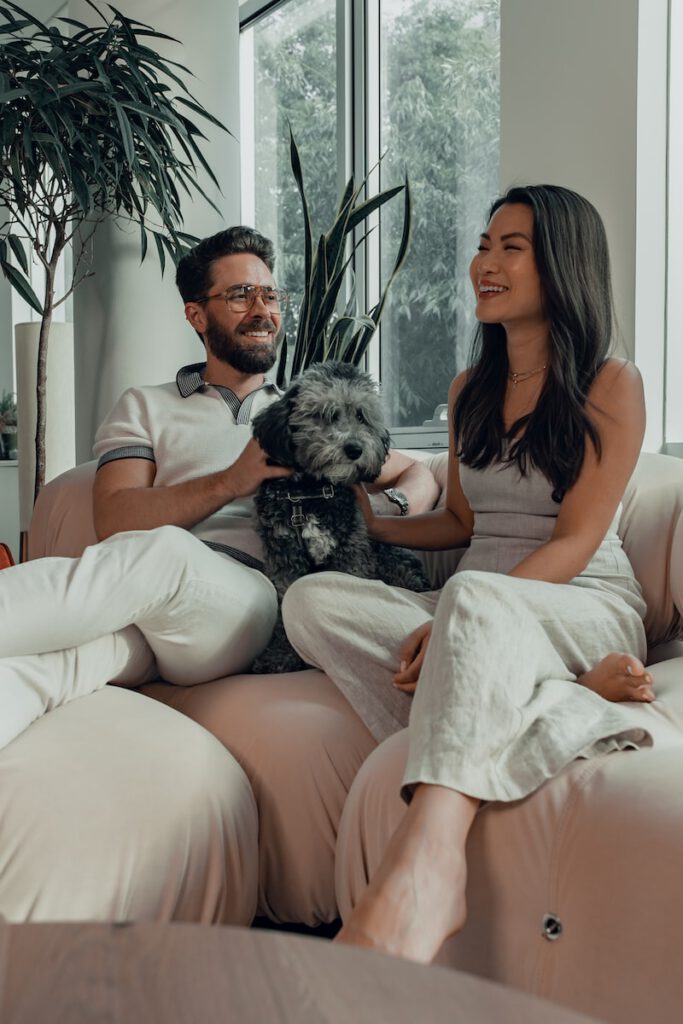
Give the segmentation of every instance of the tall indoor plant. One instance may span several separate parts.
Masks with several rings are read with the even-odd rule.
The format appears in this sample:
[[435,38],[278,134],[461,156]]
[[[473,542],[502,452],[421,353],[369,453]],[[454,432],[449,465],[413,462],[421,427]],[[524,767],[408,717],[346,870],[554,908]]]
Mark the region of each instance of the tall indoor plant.
[[[36,466],[34,496],[40,491],[45,475],[46,364],[52,311],[88,276],[88,244],[99,221],[111,217],[139,225],[142,260],[152,237],[163,271],[167,253],[175,263],[194,239],[182,231],[181,192],[200,195],[214,205],[196,180],[202,168],[217,187],[217,180],[200,149],[201,131],[188,114],[225,128],[193,98],[181,76],[190,72],[183,65],[160,56],[148,42],[172,38],[122,14],[108,4],[108,17],[88,0],[99,21],[93,26],[65,17],[55,19],[63,26],[47,25],[8,0],[0,3],[0,266],[13,287],[41,316],[36,383],[37,417],[35,441]],[[70,243],[74,244],[73,272],[64,295],[55,296],[56,271]],[[25,243],[46,274],[43,298],[37,296],[30,283]]]
[[[404,184],[387,189],[369,198],[364,198],[367,179],[357,188],[352,176],[347,183],[329,231],[320,235],[314,249],[313,233],[300,156],[293,134],[290,129],[290,156],[292,169],[301,200],[304,223],[304,284],[293,351],[289,356],[286,338],[282,343],[278,368],[278,382],[281,386],[314,362],[337,360],[359,366],[382,316],[389,290],[407,254],[411,228],[411,199],[408,179]],[[358,301],[352,269],[353,256],[369,234],[368,217],[403,191],[404,209],[402,235],[393,268],[377,302],[365,315],[358,312]]]

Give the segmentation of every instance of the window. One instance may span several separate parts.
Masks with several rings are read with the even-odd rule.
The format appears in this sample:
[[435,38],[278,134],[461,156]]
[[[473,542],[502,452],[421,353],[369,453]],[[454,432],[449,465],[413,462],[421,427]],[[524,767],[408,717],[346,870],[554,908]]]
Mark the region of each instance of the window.
[[[380,381],[395,444],[443,445],[446,424],[442,416],[450,380],[465,364],[474,326],[468,268],[487,209],[499,186],[499,0],[354,0],[290,0],[260,14],[257,3],[242,4],[242,169],[243,217],[276,241],[279,280],[295,299],[301,290],[303,251],[300,207],[289,164],[288,122],[299,144],[316,234],[328,228],[342,184],[352,169],[358,183],[370,172],[370,191],[401,183],[408,173],[413,199],[413,229],[410,255],[396,279],[368,364]],[[393,265],[402,227],[402,203],[396,199],[382,211],[381,223],[357,258],[356,273],[363,310],[373,304]]]
[[681,227],[683,223],[683,133],[680,122],[680,106],[683,95],[683,76],[680,55],[683,51],[683,1],[673,0],[670,6],[669,116],[668,179],[668,267],[665,393],[664,451],[683,457],[683,404],[680,399],[680,384],[683,379],[683,345],[681,341],[681,328],[683,324],[683,294],[681,287],[683,268],[683,240]]

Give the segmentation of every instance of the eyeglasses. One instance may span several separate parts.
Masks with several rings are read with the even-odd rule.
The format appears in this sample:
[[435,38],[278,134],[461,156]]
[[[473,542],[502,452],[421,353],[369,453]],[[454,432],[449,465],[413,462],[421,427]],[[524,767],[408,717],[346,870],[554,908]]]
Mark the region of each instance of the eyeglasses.
[[232,312],[247,312],[253,307],[258,296],[270,312],[279,313],[281,309],[287,302],[288,297],[286,292],[280,289],[265,286],[245,285],[240,285],[221,292],[209,295],[193,301],[200,303],[216,298],[222,298]]

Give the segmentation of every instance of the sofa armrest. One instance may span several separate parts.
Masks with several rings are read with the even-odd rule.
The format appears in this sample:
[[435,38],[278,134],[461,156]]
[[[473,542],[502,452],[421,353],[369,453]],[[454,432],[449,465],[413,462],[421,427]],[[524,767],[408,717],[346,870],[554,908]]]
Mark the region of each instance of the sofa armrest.
[[[672,555],[672,544],[683,510],[683,461],[672,456],[653,453],[642,453],[625,493],[619,531],[625,551],[629,558],[642,589],[647,605],[645,624],[649,646],[676,639],[681,634],[681,577],[683,573],[683,560],[679,559],[675,567]],[[678,592],[678,598],[673,597],[675,588]]]
[[670,564],[670,582],[672,598],[680,616],[683,622],[683,510],[679,517],[674,533],[672,542]]
[[96,461],[90,461],[74,468],[51,480],[40,493],[33,512],[29,531],[28,546],[30,559],[48,556],[78,557],[87,546],[97,541],[93,518],[92,487],[96,469]]

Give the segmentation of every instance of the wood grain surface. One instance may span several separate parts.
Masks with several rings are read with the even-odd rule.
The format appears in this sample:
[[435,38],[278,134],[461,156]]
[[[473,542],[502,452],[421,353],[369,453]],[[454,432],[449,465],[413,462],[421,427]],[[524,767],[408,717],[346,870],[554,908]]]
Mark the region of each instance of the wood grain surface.
[[324,940],[267,931],[183,924],[147,925],[67,924],[0,925],[0,1023],[7,1024],[199,1024],[203,1022],[243,1022],[249,1024],[336,1024],[454,1022],[496,1024],[586,1024],[588,1018],[472,976],[441,967],[423,967],[380,954],[349,948]]

